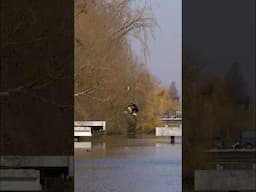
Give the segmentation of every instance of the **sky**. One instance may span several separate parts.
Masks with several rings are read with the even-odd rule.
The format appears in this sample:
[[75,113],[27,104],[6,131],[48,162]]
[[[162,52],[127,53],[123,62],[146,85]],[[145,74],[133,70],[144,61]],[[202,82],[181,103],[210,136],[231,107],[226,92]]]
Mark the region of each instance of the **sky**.
[[[150,36],[148,40],[150,55],[148,59],[148,68],[151,73],[164,85],[170,85],[174,81],[176,82],[176,86],[181,96],[181,90],[182,78],[181,69],[182,65],[181,61],[182,53],[182,0],[147,0],[151,5],[153,15],[157,22],[159,26],[154,28],[154,39]],[[135,41],[133,46],[135,50],[140,56],[141,52]]]

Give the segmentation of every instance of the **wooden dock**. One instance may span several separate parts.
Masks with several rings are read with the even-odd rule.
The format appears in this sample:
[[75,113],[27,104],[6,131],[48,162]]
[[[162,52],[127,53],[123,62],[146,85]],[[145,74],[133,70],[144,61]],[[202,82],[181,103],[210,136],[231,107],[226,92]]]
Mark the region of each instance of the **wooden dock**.
[[175,137],[182,137],[182,130],[181,126],[179,127],[171,127],[165,126],[167,127],[156,127],[155,131],[155,135],[158,136],[165,136],[170,137],[170,141],[173,145],[175,142]]
[[0,156],[0,181],[1,179],[0,185],[1,191],[40,191],[43,187],[41,181],[43,181],[49,177],[53,177],[65,180],[66,181],[72,179],[74,176],[74,167],[73,165],[74,161],[73,156]]
[[100,131],[105,131],[106,129],[106,122],[104,121],[75,121],[74,124],[74,137],[77,138],[84,137],[88,137],[92,136],[95,132]]
[[40,191],[42,190],[42,186],[40,183],[40,171],[35,169],[0,169],[0,187],[1,191]]
[[155,131],[155,135],[158,136],[173,136],[178,137],[176,136],[181,137],[182,135],[182,128],[180,127],[156,127]]
[[196,170],[195,173],[195,191],[256,191],[256,171],[252,169],[250,170]]
[[164,127],[156,127],[155,130],[155,135],[158,136],[165,136],[170,137],[170,141],[173,145],[175,142],[175,137],[179,137],[182,138],[182,116],[178,114],[177,115],[177,111],[175,116],[167,117],[165,117],[161,118],[161,120],[164,125]]
[[195,191],[256,191],[256,162],[255,164],[256,158],[256,149],[212,149],[202,152],[204,153],[208,153],[211,157],[208,163],[209,165],[209,169],[201,170],[195,170],[194,175],[194,187]]

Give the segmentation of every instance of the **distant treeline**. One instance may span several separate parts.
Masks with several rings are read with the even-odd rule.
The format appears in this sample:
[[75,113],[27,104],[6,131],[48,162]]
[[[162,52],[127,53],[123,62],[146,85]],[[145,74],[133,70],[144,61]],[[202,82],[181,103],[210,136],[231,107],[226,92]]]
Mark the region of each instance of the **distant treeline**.
[[236,62],[230,64],[230,68],[225,72],[219,73],[207,70],[207,65],[205,61],[201,60],[197,54],[187,47],[183,47],[183,91],[182,89],[183,97],[182,101],[183,107],[183,123],[182,128],[183,134],[182,138],[183,152],[183,182],[185,183],[189,177],[193,181],[192,177],[195,169],[205,169],[208,165],[212,157],[208,156],[208,154],[201,152],[214,147],[214,142],[218,140],[222,142],[224,147],[231,148],[234,143],[239,140],[241,132],[246,130],[255,129],[253,122],[255,115],[250,108],[251,102],[250,104],[251,99],[248,95],[247,90],[248,83],[246,83],[242,74],[240,64]]

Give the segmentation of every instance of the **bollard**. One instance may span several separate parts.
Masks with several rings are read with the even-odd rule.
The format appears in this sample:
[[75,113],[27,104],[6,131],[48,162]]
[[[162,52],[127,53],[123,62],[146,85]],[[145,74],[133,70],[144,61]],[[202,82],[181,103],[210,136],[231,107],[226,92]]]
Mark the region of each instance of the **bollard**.
[[175,144],[175,136],[170,136],[170,140],[171,144]]

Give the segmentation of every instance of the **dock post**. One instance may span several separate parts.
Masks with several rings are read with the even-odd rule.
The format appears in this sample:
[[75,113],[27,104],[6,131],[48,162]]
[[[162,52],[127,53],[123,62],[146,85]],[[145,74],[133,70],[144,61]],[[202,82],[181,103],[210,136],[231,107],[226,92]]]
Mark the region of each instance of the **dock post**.
[[170,136],[170,140],[171,144],[175,144],[175,136]]

